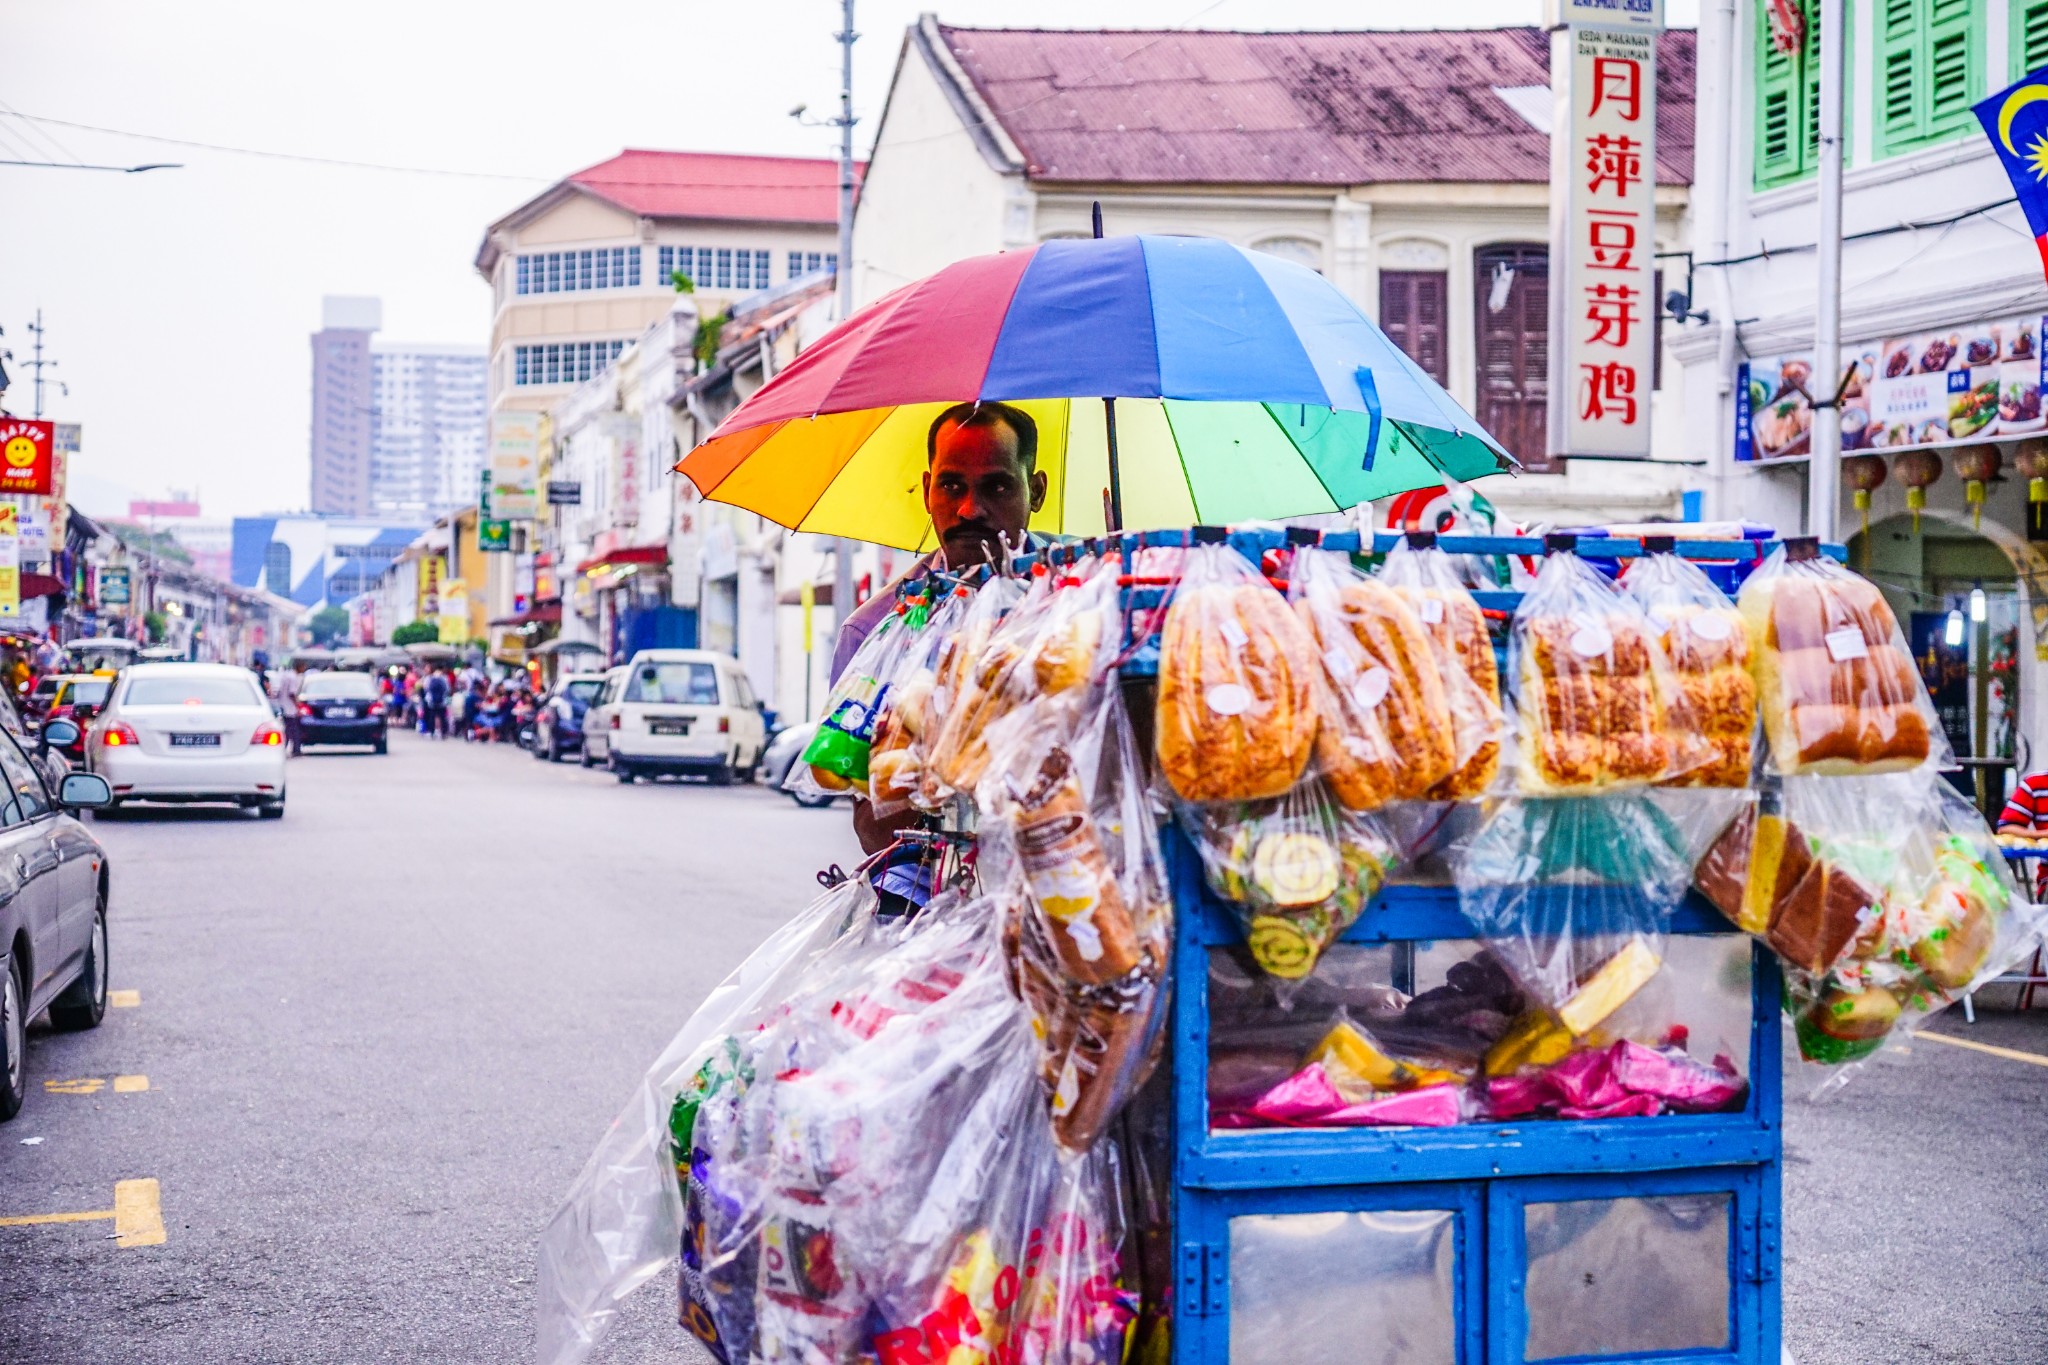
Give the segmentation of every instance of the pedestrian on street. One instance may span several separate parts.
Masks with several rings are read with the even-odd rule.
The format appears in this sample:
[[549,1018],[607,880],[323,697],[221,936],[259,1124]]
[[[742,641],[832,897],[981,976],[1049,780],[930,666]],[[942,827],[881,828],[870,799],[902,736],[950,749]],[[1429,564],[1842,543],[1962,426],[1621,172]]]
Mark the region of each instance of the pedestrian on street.
[[303,685],[305,664],[295,658],[277,680],[277,699],[280,704],[290,755],[301,754],[301,738],[299,704],[299,696]]
[[421,733],[435,739],[446,738],[448,726],[449,679],[444,672],[436,670],[429,673],[423,685],[419,725]]

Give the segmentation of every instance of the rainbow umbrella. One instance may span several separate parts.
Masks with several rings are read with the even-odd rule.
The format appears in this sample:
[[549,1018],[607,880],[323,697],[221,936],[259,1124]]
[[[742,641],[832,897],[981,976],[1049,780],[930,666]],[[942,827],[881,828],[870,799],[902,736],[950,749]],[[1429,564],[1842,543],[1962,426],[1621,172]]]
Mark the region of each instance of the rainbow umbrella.
[[1221,241],[1168,235],[1057,241],[960,262],[888,295],[843,322],[736,409],[677,465],[706,498],[751,510],[786,527],[921,550],[934,543],[920,493],[929,425],[947,406],[964,401],[1005,401],[1030,412],[1039,425],[1039,464],[1050,491],[1032,529],[1075,536],[1103,532],[1114,487],[1122,529],[1147,529],[1337,512],[1374,497],[1507,470],[1513,463],[1496,441],[1337,290],[1311,270]]

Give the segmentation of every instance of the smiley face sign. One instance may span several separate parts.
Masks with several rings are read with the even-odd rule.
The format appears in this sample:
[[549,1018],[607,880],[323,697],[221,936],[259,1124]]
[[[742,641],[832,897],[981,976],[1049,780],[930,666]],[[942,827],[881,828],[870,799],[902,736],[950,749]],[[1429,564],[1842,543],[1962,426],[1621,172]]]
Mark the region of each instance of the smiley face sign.
[[8,418],[0,420],[0,493],[48,495],[52,492],[54,422]]

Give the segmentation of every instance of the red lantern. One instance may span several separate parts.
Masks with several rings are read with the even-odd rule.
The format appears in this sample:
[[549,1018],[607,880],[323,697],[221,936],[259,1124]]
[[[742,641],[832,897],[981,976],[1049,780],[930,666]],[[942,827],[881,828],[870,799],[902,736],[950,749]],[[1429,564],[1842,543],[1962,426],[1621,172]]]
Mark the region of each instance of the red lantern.
[[1869,513],[1872,492],[1886,481],[1888,471],[1883,458],[1873,454],[1861,454],[1848,457],[1842,461],[1842,481],[1853,491],[1853,505],[1861,513],[1863,531],[1867,536],[1869,529]]
[[1958,474],[1966,480],[1965,492],[1966,502],[1972,510],[1973,526],[1980,526],[1982,509],[1987,496],[1986,484],[1998,475],[2002,461],[1996,445],[1985,444],[1961,448],[1956,452],[1955,461]]
[[2038,438],[2019,442],[2015,451],[2015,467],[2018,473],[2029,480],[2028,499],[2030,503],[2048,503],[2048,441]]
[[1926,505],[1926,488],[1938,481],[1943,471],[1941,456],[1933,450],[1910,450],[1895,456],[1893,462],[1893,472],[1906,487],[1906,504],[1913,514],[1914,531],[1918,533],[1920,525],[1920,514]]

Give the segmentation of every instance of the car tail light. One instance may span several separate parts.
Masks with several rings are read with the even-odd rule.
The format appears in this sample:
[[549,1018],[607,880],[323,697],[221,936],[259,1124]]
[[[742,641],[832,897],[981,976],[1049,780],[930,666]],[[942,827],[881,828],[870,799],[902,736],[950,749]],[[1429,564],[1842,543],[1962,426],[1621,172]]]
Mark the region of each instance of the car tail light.
[[139,738],[135,731],[126,723],[117,721],[108,726],[103,733],[101,741],[104,747],[139,746]]
[[298,714],[302,717],[311,717],[314,713],[313,709],[309,704],[303,703],[298,704]]
[[621,718],[619,713],[613,712],[609,719],[609,728],[615,730],[621,728]]
[[384,703],[380,702],[374,702],[369,706],[368,714],[373,717],[380,717],[385,715],[387,709]]
[[720,717],[718,728],[719,733],[724,734],[730,732],[730,717]]
[[282,729],[274,723],[267,723],[255,729],[251,740],[252,746],[275,747],[280,746],[284,743],[285,737]]

